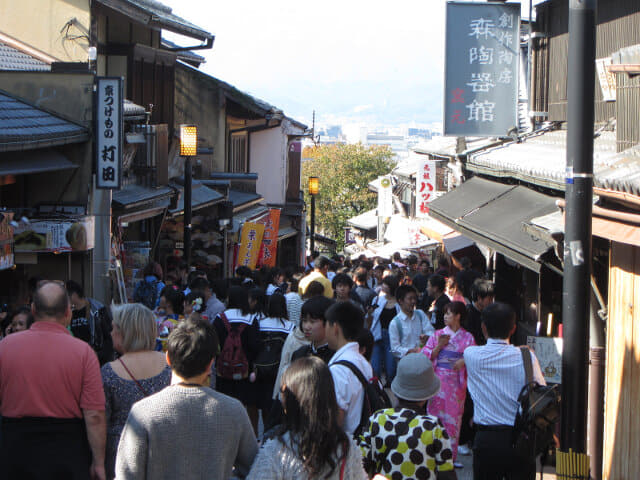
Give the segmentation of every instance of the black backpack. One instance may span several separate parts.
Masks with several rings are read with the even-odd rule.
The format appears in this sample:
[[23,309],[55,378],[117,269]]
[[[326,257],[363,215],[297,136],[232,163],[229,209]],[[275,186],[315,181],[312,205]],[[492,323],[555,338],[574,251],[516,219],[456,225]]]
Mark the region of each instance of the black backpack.
[[260,349],[254,362],[257,378],[261,380],[275,380],[277,376],[283,348],[285,341],[281,332],[263,331],[260,334]]
[[358,439],[361,433],[365,431],[369,425],[369,419],[376,411],[392,407],[391,402],[378,379],[374,377],[368,381],[360,370],[351,362],[344,360],[339,360],[332,365],[342,365],[350,369],[356,376],[363,386],[364,392],[364,397],[360,423],[354,432],[354,438]]
[[533,374],[530,350],[526,347],[520,347],[524,365],[527,382],[520,392],[518,399],[519,406],[514,426],[514,435],[513,444],[517,453],[524,458],[542,454],[544,461],[548,452],[555,444],[554,436],[555,426],[559,419],[561,410],[561,396],[557,385],[548,386],[539,384],[533,380]]

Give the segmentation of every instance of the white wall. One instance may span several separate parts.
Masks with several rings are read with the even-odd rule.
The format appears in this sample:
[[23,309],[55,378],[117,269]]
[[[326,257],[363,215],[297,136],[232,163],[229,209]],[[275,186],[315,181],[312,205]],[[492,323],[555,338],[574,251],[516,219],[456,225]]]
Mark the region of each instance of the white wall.
[[286,148],[287,138],[281,126],[250,134],[250,172],[258,174],[257,187],[257,193],[263,196],[268,204],[285,204],[287,175],[286,162]]

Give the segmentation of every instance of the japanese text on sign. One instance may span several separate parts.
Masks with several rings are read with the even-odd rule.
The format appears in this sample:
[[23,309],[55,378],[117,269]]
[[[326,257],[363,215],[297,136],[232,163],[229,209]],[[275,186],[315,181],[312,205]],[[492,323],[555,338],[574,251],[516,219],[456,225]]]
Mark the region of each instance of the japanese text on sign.
[[97,188],[110,189],[119,189],[121,176],[123,119],[122,112],[122,78],[97,78],[96,130],[96,178]]
[[445,108],[444,135],[505,136],[510,129],[517,125],[518,62],[520,11],[520,4],[478,4],[447,2],[447,13],[445,88]]
[[431,160],[420,161],[418,165],[419,167],[416,176],[416,208],[415,217],[424,217],[428,216],[429,208],[428,204],[435,198],[436,184],[436,161]]

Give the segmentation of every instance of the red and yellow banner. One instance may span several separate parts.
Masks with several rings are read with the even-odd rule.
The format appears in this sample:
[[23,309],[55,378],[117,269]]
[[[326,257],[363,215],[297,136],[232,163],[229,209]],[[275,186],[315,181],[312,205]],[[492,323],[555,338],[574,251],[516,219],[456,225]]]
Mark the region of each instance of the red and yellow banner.
[[241,233],[240,246],[237,259],[237,265],[246,266],[252,269],[255,269],[265,230],[265,224],[254,222],[244,222]]
[[275,208],[270,210],[269,214],[256,222],[265,226],[262,244],[262,254],[258,263],[262,265],[262,266],[275,267],[276,263],[278,240],[280,216],[280,209]]

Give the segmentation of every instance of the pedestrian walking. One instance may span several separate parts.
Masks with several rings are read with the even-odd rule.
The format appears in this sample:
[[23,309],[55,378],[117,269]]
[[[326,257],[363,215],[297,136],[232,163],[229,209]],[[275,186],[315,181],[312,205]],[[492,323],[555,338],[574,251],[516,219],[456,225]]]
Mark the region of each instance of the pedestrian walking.
[[332,375],[327,366],[321,359],[314,357],[306,357],[294,361],[283,375],[280,388],[280,395],[284,411],[283,423],[279,429],[276,436],[266,442],[257,456],[248,478],[258,480],[294,480],[309,479],[348,480],[363,480],[368,479],[362,467],[362,457],[355,442],[345,433],[340,424],[340,412],[336,399]]
[[[492,480],[506,478],[510,480],[533,480],[535,476],[535,455],[533,451],[523,454],[516,451],[513,447],[514,425],[519,405],[518,396],[527,381],[521,352],[519,348],[509,344],[509,339],[514,332],[516,327],[514,310],[507,304],[496,302],[486,307],[482,313],[482,329],[487,339],[487,344],[483,346],[468,347],[463,354],[468,374],[468,388],[474,403],[474,421],[477,430],[473,448],[473,458],[474,480]],[[535,354],[531,352],[533,371],[533,380],[542,385],[546,385]]]
[[428,411],[443,422],[450,438],[452,447],[454,466],[461,468],[461,464],[456,463],[459,436],[466,397],[467,379],[466,369],[464,365],[463,353],[467,347],[474,346],[475,342],[472,335],[460,326],[467,312],[464,303],[455,301],[444,306],[444,314],[445,328],[437,331],[430,337],[422,351],[433,363],[435,372],[441,382],[441,390],[429,403]]
[[347,433],[351,435],[357,430],[360,425],[364,398],[365,394],[363,386],[358,378],[349,367],[340,363],[347,362],[359,370],[365,379],[372,379],[373,371],[371,365],[360,353],[357,338],[364,325],[364,317],[362,311],[351,302],[337,302],[326,311],[326,334],[329,347],[336,352],[330,359],[329,364],[335,387],[337,403],[340,409],[339,422]]
[[395,376],[396,360],[391,352],[391,348],[389,334],[389,326],[392,320],[402,310],[396,300],[395,294],[398,287],[398,280],[396,276],[390,275],[381,280],[381,293],[378,297],[374,298],[372,305],[368,309],[366,320],[374,338],[374,344],[371,361],[372,368],[376,377],[381,378],[384,371],[386,377],[386,384],[389,385]]
[[116,462],[116,479],[121,480],[199,480],[205,478],[227,479],[232,476],[234,465],[238,476],[243,477],[247,474],[257,452],[257,443],[247,414],[241,402],[208,388],[211,367],[218,348],[218,340],[214,329],[208,322],[187,320],[176,327],[169,337],[166,358],[172,370],[171,386],[134,404],[129,415],[121,436]]
[[0,342],[0,406],[2,441],[0,452],[0,462],[4,479],[29,479],[62,478],[70,480],[105,479],[105,441],[106,437],[105,402],[98,359],[92,348],[85,342],[73,337],[67,329],[70,324],[72,315],[69,298],[62,283],[44,281],[38,286],[33,295],[32,311],[35,321],[30,329],[10,335]]
[[115,464],[117,449],[121,434],[132,406],[136,402],[168,386],[171,379],[171,371],[166,362],[165,355],[154,350],[156,341],[157,326],[153,312],[143,305],[137,303],[113,306],[113,324],[112,337],[115,350],[121,355],[118,359],[104,365],[101,370],[106,403],[107,440],[106,449],[106,470],[108,480],[115,477]]
[[426,342],[429,337],[434,333],[434,329],[428,318],[422,310],[416,309],[417,299],[417,291],[412,285],[400,285],[396,291],[396,299],[400,307],[400,311],[394,318],[389,326],[390,349],[397,361],[408,353],[419,352]]
[[369,425],[360,438],[360,445],[363,456],[364,467],[369,475],[382,474],[386,478],[394,480],[418,480],[434,478],[441,480],[457,478],[452,461],[452,450],[448,434],[443,424],[437,417],[427,413],[427,403],[440,389],[440,381],[435,374],[430,360],[422,353],[410,353],[399,361],[396,377],[390,386],[399,403],[395,408],[380,410],[370,417]]

